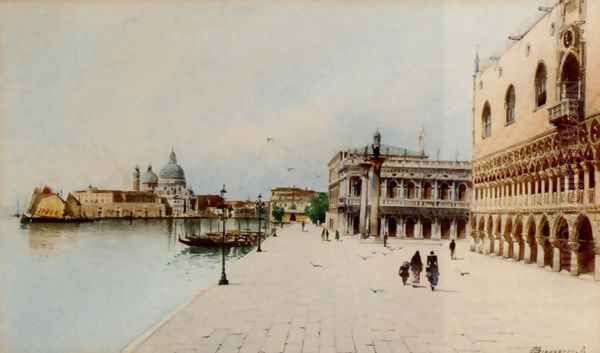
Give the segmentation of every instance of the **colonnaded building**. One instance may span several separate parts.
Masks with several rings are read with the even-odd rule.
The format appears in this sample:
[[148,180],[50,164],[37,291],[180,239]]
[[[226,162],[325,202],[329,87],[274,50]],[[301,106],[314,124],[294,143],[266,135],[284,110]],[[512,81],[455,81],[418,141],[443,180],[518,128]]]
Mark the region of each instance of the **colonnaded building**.
[[488,67],[480,68],[477,58],[473,86],[473,157],[474,195],[471,226],[475,242],[474,249],[482,253],[510,258],[574,275],[586,274],[600,280],[600,243],[596,242],[600,226],[600,1],[562,0],[552,7],[538,9],[543,13],[537,22],[526,31],[509,37],[515,42]]
[[[394,237],[436,239],[463,238],[468,235],[469,204],[471,189],[471,163],[463,161],[444,161],[430,160],[424,152],[421,135],[420,151],[413,151],[403,148],[380,144],[381,163],[380,170],[367,160],[365,153],[371,146],[341,150],[335,154],[328,164],[329,174],[329,210],[326,221],[329,228],[338,230],[343,234],[370,234],[374,236],[388,235]],[[380,133],[376,133],[374,140],[378,144],[381,139]]]

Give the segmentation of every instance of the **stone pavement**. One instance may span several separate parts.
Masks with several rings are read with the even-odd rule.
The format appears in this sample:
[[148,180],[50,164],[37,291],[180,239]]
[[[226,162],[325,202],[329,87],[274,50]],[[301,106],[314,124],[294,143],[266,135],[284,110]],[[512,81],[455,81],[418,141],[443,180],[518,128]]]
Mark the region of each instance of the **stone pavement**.
[[[214,286],[201,293],[190,303],[175,313],[156,329],[126,348],[125,352],[150,353],[178,352],[237,353],[277,352],[294,353],[356,353],[533,352],[535,346],[548,350],[580,351],[585,345],[585,352],[600,352],[600,283],[543,270],[535,266],[469,252],[467,241],[458,241],[457,260],[450,261],[446,241],[404,240],[392,239],[386,250],[380,242],[343,236],[343,241],[321,242],[319,230],[314,227],[303,233],[297,225],[280,230],[280,236],[266,240],[263,253],[253,252],[228,267],[229,286]],[[417,248],[421,251],[422,260],[431,249],[438,254],[441,275],[438,289],[434,291],[424,287],[403,286],[397,273],[400,262],[409,259]],[[423,275],[421,284],[427,284]]]

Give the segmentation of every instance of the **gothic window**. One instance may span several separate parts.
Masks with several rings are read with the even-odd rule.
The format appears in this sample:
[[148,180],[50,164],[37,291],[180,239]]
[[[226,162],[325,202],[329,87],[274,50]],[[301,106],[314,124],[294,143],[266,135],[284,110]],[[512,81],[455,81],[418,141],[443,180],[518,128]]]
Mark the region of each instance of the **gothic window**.
[[491,111],[490,106],[488,102],[486,102],[484,106],[484,107],[482,115],[482,137],[485,138],[491,136],[491,123],[492,125],[491,118]]
[[390,180],[387,185],[387,198],[394,199],[396,198],[397,194],[396,190],[397,186],[397,185],[396,181],[392,180]]
[[467,199],[467,188],[465,184],[461,184],[458,189],[458,197],[459,201],[466,201]]
[[406,198],[409,199],[415,199],[416,197],[416,187],[414,183],[410,181],[407,183],[406,194]]
[[547,100],[547,74],[545,66],[543,63],[540,63],[536,69],[535,80],[535,87],[536,107],[540,107],[546,104]]
[[450,192],[449,187],[446,183],[442,183],[442,184],[440,187],[440,199],[445,200],[449,200],[450,198]]
[[505,101],[506,117],[506,123],[507,125],[513,123],[515,119],[515,107],[516,101],[515,90],[513,85],[510,85],[506,93]]
[[432,186],[430,183],[426,182],[423,186],[423,199],[432,199]]

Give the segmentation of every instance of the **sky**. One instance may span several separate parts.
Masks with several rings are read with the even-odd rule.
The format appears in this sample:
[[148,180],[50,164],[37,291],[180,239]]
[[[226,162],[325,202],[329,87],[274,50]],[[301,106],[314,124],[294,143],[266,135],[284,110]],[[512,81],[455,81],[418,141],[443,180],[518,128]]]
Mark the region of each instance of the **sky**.
[[506,37],[532,19],[548,1],[530,0],[486,1],[464,0],[370,0],[276,1],[252,0],[173,1],[0,1],[0,207],[14,208],[17,200],[26,205],[34,186],[47,185],[65,193],[92,185],[104,188],[130,189],[133,169],[137,164],[144,171],[150,163],[157,172],[166,162],[173,147],[189,184],[197,194],[216,194],[226,183],[229,198],[255,198],[258,193],[269,196],[271,187],[295,185],[327,191],[327,163],[338,150],[369,143],[376,128],[381,131],[383,143],[416,150],[419,130],[425,130],[425,150],[434,159],[440,150],[440,159],[471,159],[471,108],[473,63],[476,50],[485,58],[506,45]]

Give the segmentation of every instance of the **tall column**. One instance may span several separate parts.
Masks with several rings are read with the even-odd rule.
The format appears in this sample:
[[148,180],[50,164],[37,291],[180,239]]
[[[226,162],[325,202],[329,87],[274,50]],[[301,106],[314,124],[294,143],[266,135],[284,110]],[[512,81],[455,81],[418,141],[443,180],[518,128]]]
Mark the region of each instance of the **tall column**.
[[550,199],[549,203],[553,203],[552,198],[553,200],[553,187],[554,177],[553,173],[549,173],[548,176],[548,183],[549,183],[548,187],[549,201]]
[[359,223],[361,237],[366,237],[366,220],[367,200],[368,202],[367,194],[368,178],[369,166],[362,166],[363,170],[361,176],[361,197]]
[[[594,278],[596,281],[600,281],[600,248],[597,244],[594,249],[595,256],[594,261],[595,268]],[[596,184],[596,189],[600,188],[600,184]]]
[[380,179],[381,163],[378,161],[374,161],[372,172],[372,180],[370,184],[371,205],[370,212],[370,234],[379,237],[379,220],[380,198]]
[[532,190],[532,180],[530,177],[527,181],[527,201],[526,205],[530,205],[532,204],[530,200],[531,200]]

